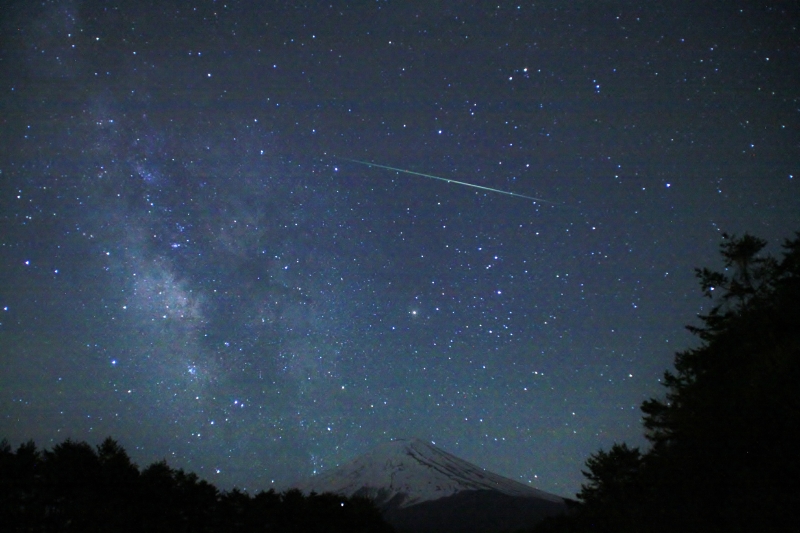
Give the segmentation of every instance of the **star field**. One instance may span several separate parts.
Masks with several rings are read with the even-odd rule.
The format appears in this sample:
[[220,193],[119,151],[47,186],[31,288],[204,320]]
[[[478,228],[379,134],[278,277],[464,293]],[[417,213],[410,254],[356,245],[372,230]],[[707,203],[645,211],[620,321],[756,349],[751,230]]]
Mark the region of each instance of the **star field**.
[[[800,227],[800,11],[791,3],[679,2],[670,6],[624,2],[431,3],[427,2],[275,3],[222,1],[109,3],[77,0],[11,3],[0,28],[0,437],[49,447],[69,437],[94,443],[113,435],[141,466],[163,458],[222,487],[284,488],[392,438],[419,437],[490,470],[571,497],[582,483],[581,468],[589,454],[620,441],[642,446],[639,403],[662,392],[659,380],[676,353],[695,342],[683,327],[708,307],[694,278],[694,267],[716,266],[721,232],[756,234],[776,246]],[[380,165],[537,198],[532,200],[387,169]]]

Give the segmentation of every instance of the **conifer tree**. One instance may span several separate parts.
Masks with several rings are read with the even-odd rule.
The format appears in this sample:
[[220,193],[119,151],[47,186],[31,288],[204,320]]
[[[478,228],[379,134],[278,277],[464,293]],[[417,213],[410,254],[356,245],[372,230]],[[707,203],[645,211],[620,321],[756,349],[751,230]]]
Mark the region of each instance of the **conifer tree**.
[[800,506],[800,462],[797,451],[800,445],[800,234],[785,242],[781,260],[762,254],[767,242],[750,235],[739,237],[725,235],[721,248],[724,270],[716,271],[705,268],[696,271],[704,295],[714,302],[708,314],[699,316],[702,325],[688,327],[701,340],[698,346],[676,354],[674,370],[664,374],[665,397],[647,400],[643,404],[645,434],[652,447],[643,454],[622,444],[589,457],[585,474],[588,480],[578,495],[582,503],[571,517],[544,524],[540,531],[626,531],[675,532],[796,531]]

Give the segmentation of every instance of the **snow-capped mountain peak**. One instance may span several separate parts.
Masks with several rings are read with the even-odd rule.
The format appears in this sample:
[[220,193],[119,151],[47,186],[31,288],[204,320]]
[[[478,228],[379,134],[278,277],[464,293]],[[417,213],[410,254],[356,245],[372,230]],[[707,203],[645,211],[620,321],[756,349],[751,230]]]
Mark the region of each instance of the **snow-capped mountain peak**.
[[390,502],[399,507],[404,507],[453,495],[463,491],[489,490],[511,496],[530,497],[553,502],[563,503],[563,499],[521,483],[487,471],[419,439],[399,439],[379,446],[350,462],[332,470],[316,475],[297,487],[304,492],[332,492],[350,496],[357,495],[370,497],[383,502]]

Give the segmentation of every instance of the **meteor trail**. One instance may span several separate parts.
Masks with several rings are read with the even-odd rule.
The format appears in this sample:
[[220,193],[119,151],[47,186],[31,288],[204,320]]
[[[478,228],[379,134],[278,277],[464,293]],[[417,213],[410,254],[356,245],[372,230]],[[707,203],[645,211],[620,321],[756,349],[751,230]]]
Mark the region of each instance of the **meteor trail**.
[[559,203],[521,194],[469,183],[436,176],[412,171],[369,162],[342,157],[339,157],[339,159],[357,163],[371,167],[376,167],[428,178],[439,180],[449,183],[453,183],[507,195],[512,196],[519,197],[536,201],[556,205],[561,205]]

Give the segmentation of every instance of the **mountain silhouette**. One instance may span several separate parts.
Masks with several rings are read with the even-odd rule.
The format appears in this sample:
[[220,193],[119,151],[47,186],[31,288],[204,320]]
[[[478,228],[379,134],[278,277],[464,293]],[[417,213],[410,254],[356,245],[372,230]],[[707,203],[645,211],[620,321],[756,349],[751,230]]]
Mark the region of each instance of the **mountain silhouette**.
[[330,492],[347,496],[362,496],[371,498],[382,511],[386,520],[400,532],[430,533],[469,533],[503,531],[532,526],[547,516],[563,513],[566,509],[565,499],[483,469],[419,439],[399,439],[378,446],[350,462],[301,482],[298,487],[301,491],[321,493]]

